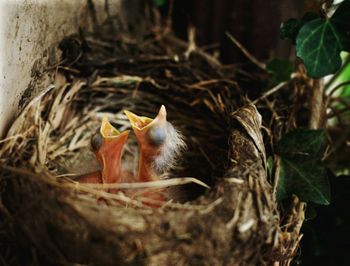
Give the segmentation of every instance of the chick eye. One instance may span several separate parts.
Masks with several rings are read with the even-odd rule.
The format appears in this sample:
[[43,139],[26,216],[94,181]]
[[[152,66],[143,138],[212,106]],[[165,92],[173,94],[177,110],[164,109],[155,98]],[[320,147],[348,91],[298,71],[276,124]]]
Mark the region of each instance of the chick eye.
[[154,145],[159,145],[163,144],[166,138],[166,132],[164,127],[156,126],[154,126],[149,129],[148,134],[149,142]]
[[103,138],[100,132],[97,132],[92,136],[91,141],[91,145],[94,151],[97,151],[101,146],[103,142]]

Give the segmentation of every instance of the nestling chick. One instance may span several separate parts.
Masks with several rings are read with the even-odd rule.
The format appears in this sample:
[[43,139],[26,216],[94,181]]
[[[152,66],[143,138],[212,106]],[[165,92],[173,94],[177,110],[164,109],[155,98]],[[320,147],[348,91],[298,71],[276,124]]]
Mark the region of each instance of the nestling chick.
[[[139,116],[128,111],[125,112],[135,133],[139,148],[139,163],[137,176],[134,176],[127,171],[121,171],[121,158],[123,147],[129,135],[129,130],[121,133],[117,130],[104,118],[99,132],[93,136],[91,144],[95,152],[95,154],[101,165],[102,170],[81,176],[77,181],[85,183],[108,183],[131,182],[144,182],[157,180],[171,168],[175,163],[177,157],[185,146],[182,135],[166,120],[166,111],[165,106],[161,106],[158,115],[153,119],[143,116]],[[164,189],[139,189],[141,190],[125,191],[127,195],[134,197],[141,196],[148,199],[143,203],[153,207],[159,207],[168,197],[168,191]],[[109,190],[111,193],[116,192],[116,190]],[[148,201],[153,199],[154,203]]]
[[166,109],[164,105],[162,105],[157,116],[153,119],[143,116],[139,116],[129,111],[124,111],[130,122],[136,136],[139,146],[140,151],[139,166],[137,180],[141,182],[156,180],[173,166],[177,157],[184,148],[185,146],[182,135],[166,120]]
[[121,158],[123,147],[129,135],[129,131],[120,132],[116,129],[108,122],[107,118],[103,118],[103,120],[99,131],[92,137],[91,141],[91,145],[95,152],[96,157],[101,165],[101,171],[99,171],[83,175],[78,178],[78,181],[84,183],[115,183],[120,182],[121,178]]

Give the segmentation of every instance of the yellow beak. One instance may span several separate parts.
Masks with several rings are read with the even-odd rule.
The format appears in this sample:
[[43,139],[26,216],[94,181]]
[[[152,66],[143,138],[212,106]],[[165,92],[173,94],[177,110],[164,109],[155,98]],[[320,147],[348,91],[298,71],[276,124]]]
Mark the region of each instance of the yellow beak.
[[164,105],[162,105],[157,115],[154,119],[144,116],[139,116],[127,110],[123,111],[129,120],[133,129],[139,131],[143,131],[150,127],[153,124],[157,122],[165,122],[166,120],[166,109]]
[[[93,144],[94,138],[92,142],[96,155],[101,164],[102,170],[102,175],[103,183],[114,183],[119,181],[120,177],[121,162],[121,158],[123,147],[129,135],[129,131],[120,132],[111,125],[106,117],[104,117],[101,124],[100,133],[100,137],[97,135],[96,138],[98,143]],[[102,136],[102,139],[100,138]]]

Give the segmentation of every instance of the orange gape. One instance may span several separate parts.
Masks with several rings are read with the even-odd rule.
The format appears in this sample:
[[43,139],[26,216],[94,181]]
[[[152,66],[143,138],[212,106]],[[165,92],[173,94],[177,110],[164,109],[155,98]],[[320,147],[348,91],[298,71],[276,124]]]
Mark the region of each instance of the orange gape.
[[[128,111],[124,111],[130,122],[136,136],[138,143],[140,151],[139,166],[138,175],[137,179],[141,182],[145,182],[150,181],[159,180],[159,175],[155,168],[155,163],[158,157],[162,155],[162,149],[165,148],[166,132],[166,127],[167,123],[166,118],[166,110],[164,106],[162,106],[157,116],[153,119],[146,117],[137,115]],[[152,134],[155,128],[161,134]]]
[[115,183],[120,182],[121,178],[121,158],[123,147],[129,135],[129,130],[121,133],[117,130],[110,124],[106,118],[104,118],[99,132],[93,136],[92,141],[92,145],[95,151],[96,158],[97,158],[101,166],[101,171],[98,171],[80,176],[78,179],[79,182],[86,183],[99,183],[103,184],[108,183]]
[[[167,170],[167,166],[173,158],[179,148],[181,148],[184,144],[181,138],[175,129],[166,121],[166,110],[163,105],[159,111],[158,115],[153,119],[143,116],[139,116],[128,111],[124,111],[130,122],[137,139],[140,151],[138,172],[136,180],[140,182],[145,182],[159,180],[159,176]],[[95,151],[95,154],[101,165],[102,170],[84,175],[77,179],[79,182],[88,183],[107,183],[132,182],[136,179],[126,173],[121,173],[121,159],[123,147],[129,135],[129,130],[121,133],[117,130],[104,117],[99,133],[92,138],[92,145]],[[131,190],[126,191],[126,194],[133,198],[139,196],[144,198],[143,203],[148,206],[159,207],[167,198],[167,194],[165,189],[145,189]],[[118,190],[107,190],[112,193]]]
[[[168,148],[167,143],[167,129],[168,123],[166,119],[166,111],[165,106],[162,105],[156,117],[153,119],[143,116],[139,116],[129,111],[124,111],[130,122],[137,139],[140,151],[138,172],[137,179],[140,182],[145,182],[159,180],[159,176],[166,170],[159,169],[157,162],[164,156],[164,151]],[[145,200],[144,203],[149,206],[156,207],[160,207],[167,199],[167,194],[165,189],[144,189],[135,193],[149,200],[150,201]]]

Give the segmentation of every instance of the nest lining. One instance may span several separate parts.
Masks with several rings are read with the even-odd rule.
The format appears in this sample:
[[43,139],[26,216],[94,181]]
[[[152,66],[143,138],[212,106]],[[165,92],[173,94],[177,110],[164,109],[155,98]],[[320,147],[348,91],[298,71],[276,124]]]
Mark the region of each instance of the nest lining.
[[[54,83],[27,105],[13,124],[1,149],[3,204],[6,219],[2,226],[9,229],[10,241],[18,252],[32,258],[38,256],[41,263],[89,263],[100,265],[130,264],[161,265],[245,265],[270,264],[274,262],[287,263],[294,254],[298,236],[287,235],[294,240],[284,241],[272,189],[268,183],[265,167],[265,153],[260,131],[261,123],[260,116],[254,106],[250,105],[232,113],[243,104],[242,93],[235,80],[235,69],[215,64],[209,55],[194,51],[186,56],[186,46],[171,35],[158,36],[151,34],[146,36],[141,43],[127,44],[104,38],[100,35],[70,36],[61,43],[64,59],[63,64],[58,67]],[[199,199],[185,203],[169,202],[158,209],[147,208],[140,199],[132,199],[122,193],[114,194],[105,192],[103,186],[77,184],[69,173],[76,173],[83,167],[79,162],[91,162],[93,157],[88,148],[91,136],[99,126],[102,116],[106,116],[120,131],[130,127],[122,112],[125,108],[152,118],[162,104],[166,104],[169,119],[185,136],[188,147],[177,167],[169,175],[176,177],[194,177],[208,184],[212,189],[193,189],[196,185],[183,188],[181,194],[188,200],[193,200],[205,192]],[[137,159],[137,146],[135,141],[131,141],[125,150],[125,156]],[[28,255],[27,246],[21,247],[21,238],[25,238],[34,251]],[[181,179],[185,183],[193,180]]]

